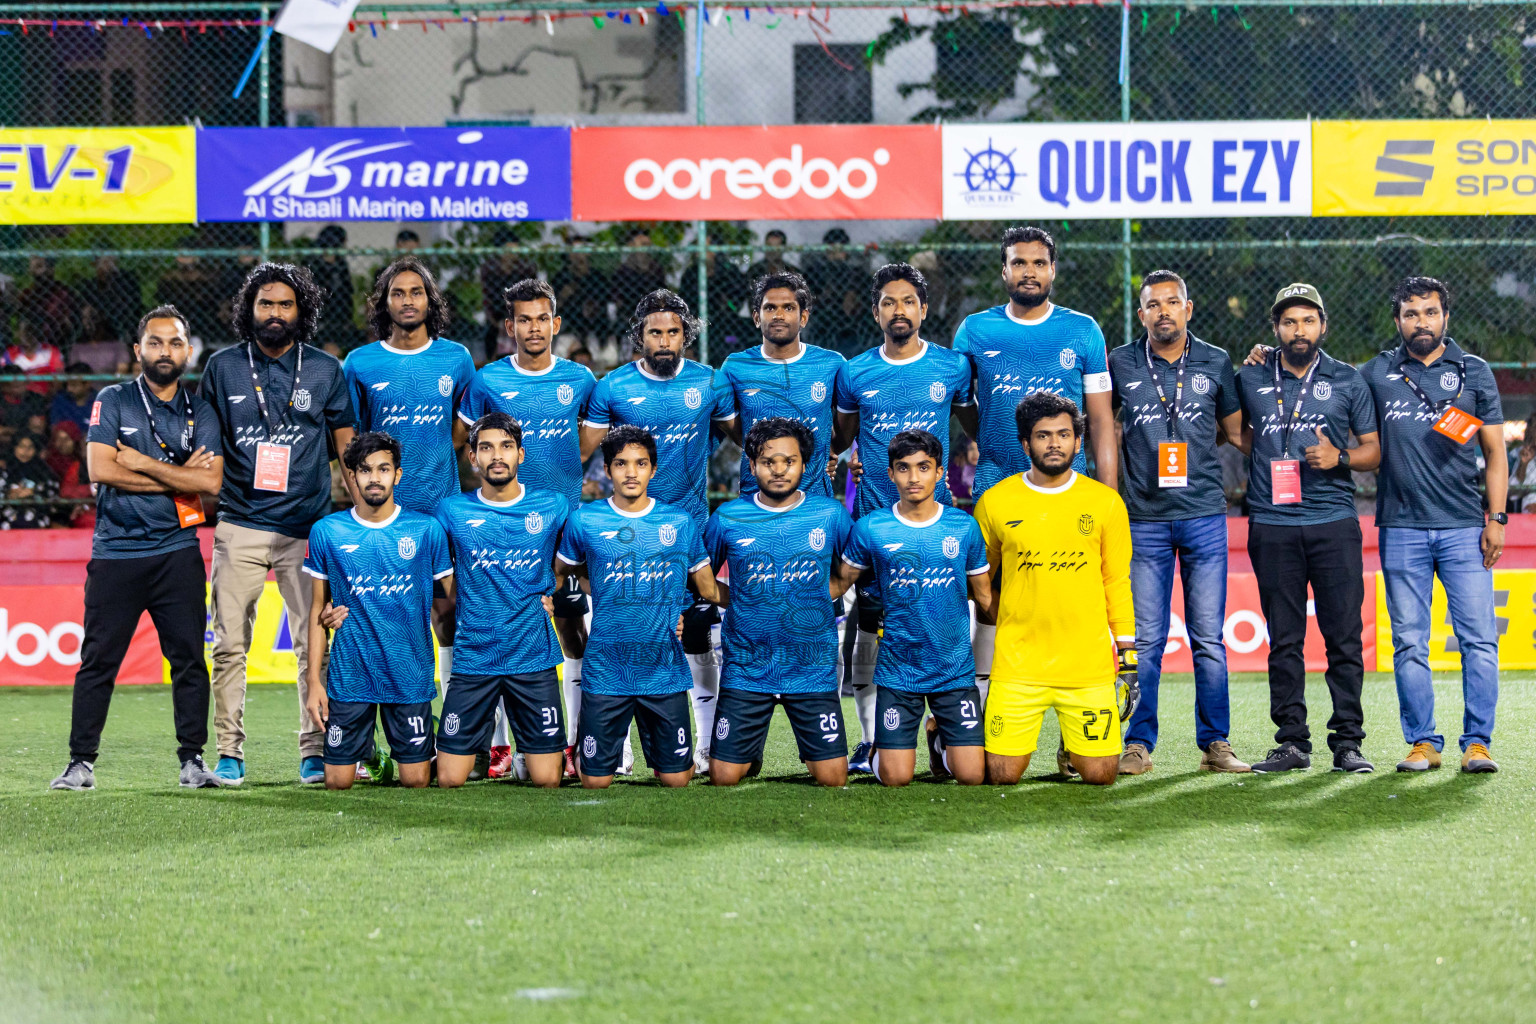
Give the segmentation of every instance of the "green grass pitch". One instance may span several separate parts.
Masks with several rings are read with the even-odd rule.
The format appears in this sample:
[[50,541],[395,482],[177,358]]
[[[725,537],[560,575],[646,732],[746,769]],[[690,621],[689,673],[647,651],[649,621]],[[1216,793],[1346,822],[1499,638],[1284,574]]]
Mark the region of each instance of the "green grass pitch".
[[[1492,1022],[1536,1020],[1536,765],[1536,691],[1531,674],[1505,674],[1496,746],[1501,774],[1466,778],[1452,768],[1408,778],[1390,770],[1403,753],[1390,677],[1367,678],[1367,753],[1378,774],[1348,778],[1319,767],[1287,777],[1209,776],[1196,772],[1189,677],[1167,678],[1156,771],[1102,791],[1052,778],[1056,728],[1048,719],[1036,765],[1017,789],[966,789],[923,781],[891,793],[864,779],[839,792],[804,785],[783,716],[776,717],[765,776],[733,791],[664,791],[641,780],[600,793],[480,783],[454,793],[366,787],[338,795],[297,785],[293,688],[253,687],[247,717],[249,782],[237,792],[179,791],[167,688],[122,687],[112,709],[94,794],[46,791],[67,758],[68,689],[0,689],[0,1021],[123,1022],[735,1022],[1205,1021]],[[1254,760],[1270,746],[1266,686],[1249,676],[1232,684],[1235,747]],[[1453,747],[1461,712],[1459,679],[1438,678],[1439,720]],[[1329,709],[1317,677],[1307,693],[1315,729]]]

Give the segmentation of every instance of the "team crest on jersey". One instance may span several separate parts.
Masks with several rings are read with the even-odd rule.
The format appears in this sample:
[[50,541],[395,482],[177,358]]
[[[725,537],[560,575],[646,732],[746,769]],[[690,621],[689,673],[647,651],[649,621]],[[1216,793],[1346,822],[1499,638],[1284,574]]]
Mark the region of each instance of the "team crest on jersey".
[[453,378],[446,374],[439,377],[438,384],[438,389],[441,396],[447,397],[452,393],[453,387]]
[[703,399],[702,392],[697,387],[690,387],[684,393],[684,400],[685,404],[689,409],[694,410],[698,409],[702,404]]
[[597,751],[597,743],[594,736],[588,735],[584,738],[582,751],[583,757],[590,759],[595,758]]
[[824,529],[819,527],[812,530],[808,535],[807,541],[812,550],[817,551],[823,550],[826,540],[826,533]]
[[544,528],[542,516],[539,512],[530,512],[525,518],[525,529],[529,534],[536,535],[542,532]]
[[1314,398],[1319,401],[1327,400],[1331,396],[1332,390],[1331,385],[1325,381],[1318,381],[1314,383],[1313,392]]
[[1208,394],[1210,387],[1210,380],[1205,374],[1196,372],[1191,378],[1191,387],[1194,393],[1201,395]]
[[1443,390],[1450,391],[1457,390],[1460,383],[1458,375],[1453,371],[1445,371],[1440,379],[1440,384]]
[[574,389],[569,384],[560,384],[556,390],[556,396],[558,401],[563,405],[570,405],[574,398]]
[[951,536],[946,536],[943,540],[943,553],[946,558],[954,558],[959,554],[960,548],[958,538]]
[[675,543],[677,535],[675,527],[670,524],[664,524],[658,528],[658,540],[664,546],[670,547]]
[[329,728],[327,734],[327,742],[330,746],[335,747],[341,744],[343,737],[343,732],[339,725],[332,724]]
[[890,730],[894,730],[898,728],[900,724],[900,711],[895,707],[889,707],[885,712],[883,718],[883,724],[885,729]]
[[1059,363],[1062,369],[1066,370],[1070,370],[1074,368],[1076,359],[1075,353],[1069,348],[1064,348],[1059,355]]
[[724,740],[728,737],[730,728],[728,719],[724,717],[720,717],[717,721],[715,731],[715,738],[718,740]]
[[947,390],[945,385],[941,382],[936,381],[930,384],[929,393],[931,400],[937,403],[942,402],[946,396]]
[[1091,515],[1085,513],[1077,520],[1077,527],[1080,533],[1085,536],[1091,535],[1094,525],[1094,520]]
[[417,547],[414,539],[410,537],[401,537],[398,541],[397,547],[400,558],[407,560],[413,559],[417,551]]
[[827,396],[827,389],[825,383],[818,381],[812,384],[810,391],[810,395],[813,402],[819,403],[825,400]]
[[449,713],[443,720],[443,731],[445,736],[453,736],[457,734],[460,727],[460,717],[455,713]]

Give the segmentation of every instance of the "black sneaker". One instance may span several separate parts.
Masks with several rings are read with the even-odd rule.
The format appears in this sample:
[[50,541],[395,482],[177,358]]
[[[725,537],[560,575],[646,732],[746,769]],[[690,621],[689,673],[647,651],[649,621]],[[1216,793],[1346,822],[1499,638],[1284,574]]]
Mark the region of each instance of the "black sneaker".
[[1305,770],[1311,767],[1310,755],[1299,748],[1296,744],[1287,742],[1271,750],[1263,760],[1251,766],[1253,773],[1277,773],[1295,770]]
[[1362,774],[1374,772],[1374,765],[1363,757],[1358,749],[1351,747],[1344,747],[1334,753],[1332,770],[1336,772],[1344,772]]
[[932,779],[936,781],[945,781],[954,777],[944,764],[943,751],[938,728],[926,731],[926,739],[930,762],[930,770]]

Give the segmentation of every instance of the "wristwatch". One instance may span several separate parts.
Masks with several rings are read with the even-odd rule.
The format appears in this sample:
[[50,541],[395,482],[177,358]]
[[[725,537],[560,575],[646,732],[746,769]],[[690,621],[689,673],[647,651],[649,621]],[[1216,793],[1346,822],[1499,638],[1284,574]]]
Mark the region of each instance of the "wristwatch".
[[1489,521],[1498,523],[1507,526],[1509,517],[1507,513],[1503,512],[1497,512],[1489,514]]
[[1348,449],[1340,449],[1338,461],[1340,465],[1348,469],[1350,465],[1350,453]]

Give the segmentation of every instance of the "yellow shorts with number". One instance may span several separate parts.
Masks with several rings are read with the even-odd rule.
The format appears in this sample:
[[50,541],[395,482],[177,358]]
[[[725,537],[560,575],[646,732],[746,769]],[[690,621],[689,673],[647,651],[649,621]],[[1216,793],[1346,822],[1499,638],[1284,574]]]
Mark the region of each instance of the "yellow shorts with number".
[[1116,756],[1121,753],[1122,743],[1115,686],[1113,682],[1087,687],[1070,687],[994,682],[989,689],[985,710],[985,752],[1005,756],[1024,756],[1035,751],[1043,717],[1048,708],[1055,710],[1066,750],[1087,757]]

